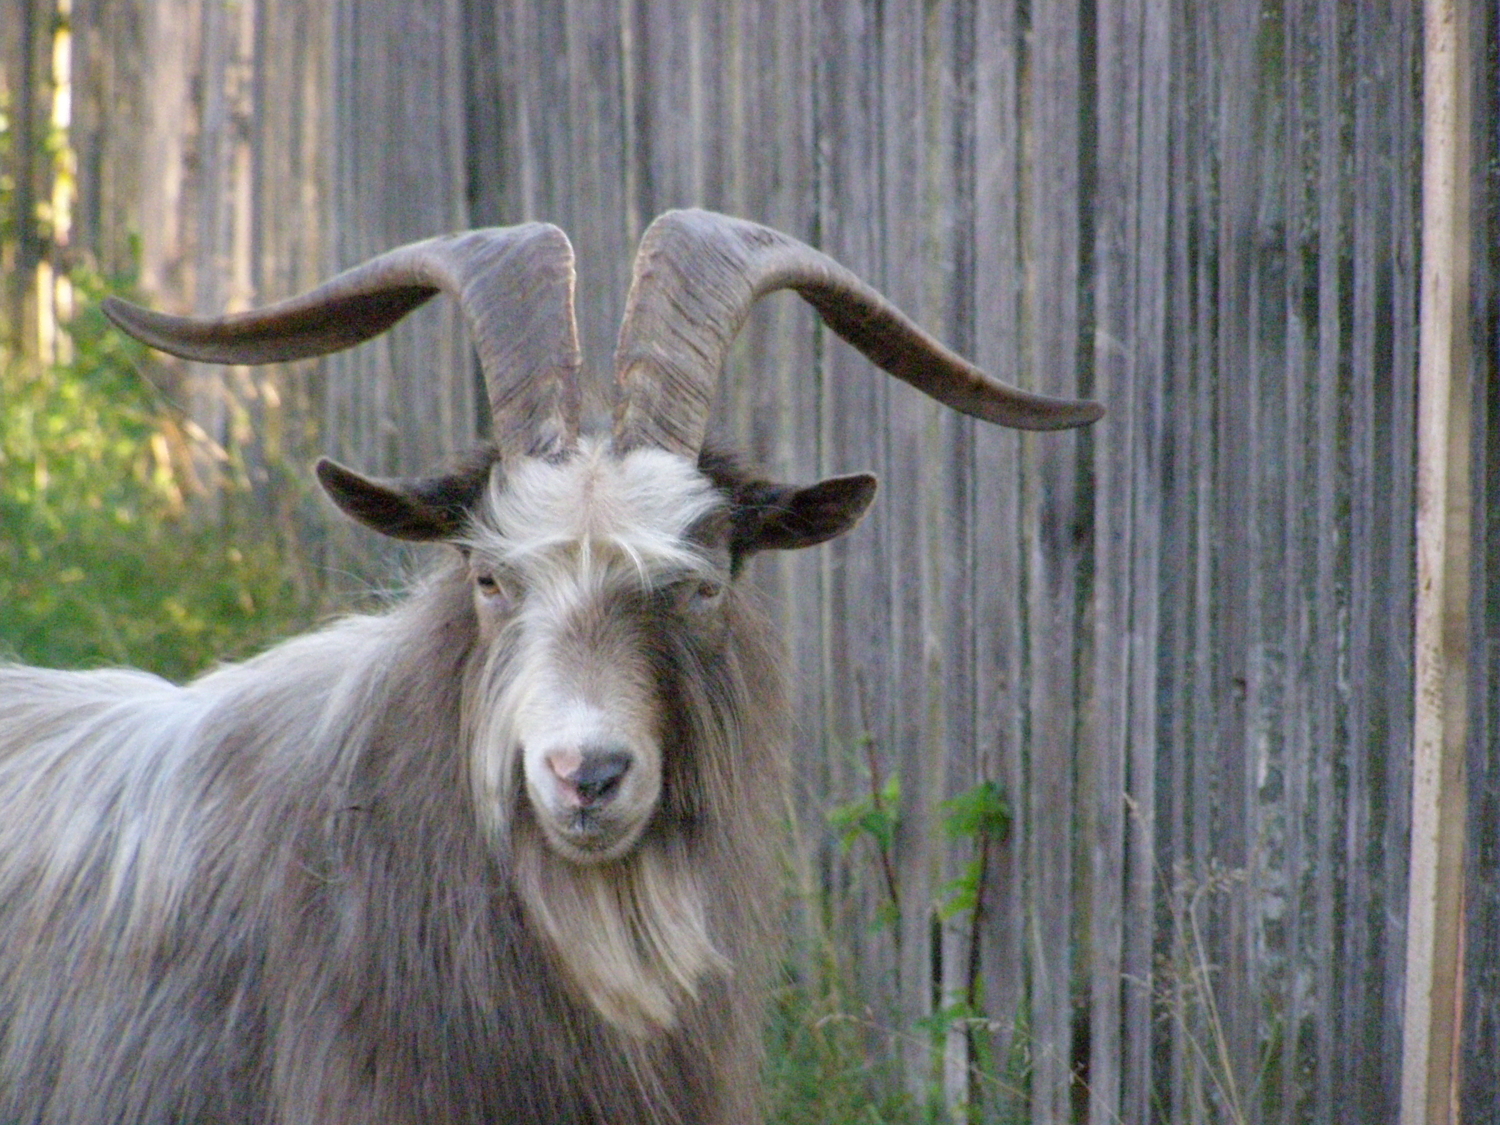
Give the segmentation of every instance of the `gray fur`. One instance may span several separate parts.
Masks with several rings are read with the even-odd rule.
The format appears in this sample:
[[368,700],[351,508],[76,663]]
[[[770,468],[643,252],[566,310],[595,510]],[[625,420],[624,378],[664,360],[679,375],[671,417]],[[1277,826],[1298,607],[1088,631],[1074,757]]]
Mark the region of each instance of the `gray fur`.
[[178,688],[140,673],[0,669],[0,1122],[299,1122],[742,1122],[756,1119],[759,1007],[777,898],[774,833],[781,806],[783,708],[776,653],[759,615],[731,588],[720,628],[694,631],[644,594],[622,613],[650,644],[660,683],[665,789],[659,809],[633,854],[590,876],[619,881],[641,855],[655,855],[694,886],[656,889],[700,896],[713,944],[730,968],[706,974],[667,1027],[636,1033],[607,1021],[584,997],[532,920],[526,895],[565,895],[574,866],[551,853],[519,798],[500,841],[476,817],[465,733],[491,697],[476,691],[479,642],[466,566],[454,557],[390,614],[351,618]]

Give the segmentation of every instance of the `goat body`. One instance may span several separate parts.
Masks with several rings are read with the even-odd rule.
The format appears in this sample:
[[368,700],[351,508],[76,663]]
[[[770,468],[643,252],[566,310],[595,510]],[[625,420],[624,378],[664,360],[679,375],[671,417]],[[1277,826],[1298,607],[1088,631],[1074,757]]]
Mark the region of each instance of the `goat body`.
[[[773,643],[756,611],[732,589],[710,636],[684,627],[662,603],[673,592],[641,588],[633,611],[658,631],[648,654],[663,715],[664,794],[636,849],[622,858],[582,868],[554,855],[513,786],[499,835],[476,815],[472,743],[494,689],[484,665],[466,565],[453,558],[390,614],[351,618],[180,687],[143,674],[0,668],[0,1044],[0,1120],[52,1122],[752,1121],[759,995],[766,963],[768,906],[777,900],[774,824],[780,819],[784,711]],[[704,936],[727,967],[681,984],[655,978],[694,927],[661,923],[662,906],[712,920]],[[666,1004],[660,1033],[644,1037],[603,1017],[578,981],[602,965],[616,1006]]]

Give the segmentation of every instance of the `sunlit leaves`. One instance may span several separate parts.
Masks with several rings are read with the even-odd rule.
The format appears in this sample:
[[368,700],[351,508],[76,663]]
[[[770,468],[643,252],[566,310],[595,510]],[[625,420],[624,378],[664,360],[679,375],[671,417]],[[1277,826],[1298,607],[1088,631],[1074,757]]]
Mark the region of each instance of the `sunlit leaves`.
[[304,623],[310,610],[287,560],[292,552],[253,521],[241,520],[235,528],[192,521],[183,508],[182,489],[163,434],[177,425],[159,396],[139,374],[145,349],[107,326],[95,307],[103,285],[82,270],[73,276],[85,310],[66,327],[73,344],[71,362],[51,368],[10,358],[0,366],[0,655],[53,666],[137,665],[180,679],[221,657],[240,655]]

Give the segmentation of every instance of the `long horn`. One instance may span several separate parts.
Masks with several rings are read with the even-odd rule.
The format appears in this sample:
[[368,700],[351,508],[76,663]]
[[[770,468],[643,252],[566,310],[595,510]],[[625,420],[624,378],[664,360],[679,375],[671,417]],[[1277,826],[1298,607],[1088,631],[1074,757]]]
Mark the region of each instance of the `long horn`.
[[789,287],[815,307],[827,325],[884,370],[955,410],[993,423],[1028,430],[1063,429],[1092,423],[1105,413],[1101,404],[1036,395],[996,381],[931,337],[877,291],[834,260],[790,236],[757,224],[698,209],[666,212],[648,228],[639,248],[616,353],[618,391],[613,444],[622,453],[645,445],[695,456],[702,444],[719,371],[753,301],[770,292]]
[[341,350],[379,334],[437,293],[447,292],[458,300],[475,341],[490,400],[495,437],[503,453],[547,454],[569,447],[577,437],[580,393],[577,376],[580,358],[573,304],[574,256],[566,235],[553,225],[535,223],[506,228],[492,228],[439,237],[397,248],[343,273],[307,293],[257,310],[215,318],[184,318],[159,313],[110,297],[102,309],[121,329],[152,346],[184,358],[215,363],[258,364],[311,357]]

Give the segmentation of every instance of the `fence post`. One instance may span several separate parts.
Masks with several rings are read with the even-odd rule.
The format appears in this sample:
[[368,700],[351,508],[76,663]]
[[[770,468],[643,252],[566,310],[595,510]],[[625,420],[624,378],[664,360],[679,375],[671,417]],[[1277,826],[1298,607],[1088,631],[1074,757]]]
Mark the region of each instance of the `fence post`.
[[1470,524],[1470,404],[1468,358],[1469,179],[1467,62],[1467,0],[1425,0],[1420,338],[1418,366],[1417,567],[1411,847],[1401,1105],[1401,1125],[1435,1125],[1457,1121],[1455,1070],[1461,1013],[1463,898]]

